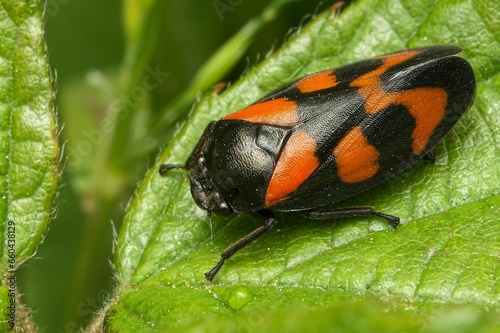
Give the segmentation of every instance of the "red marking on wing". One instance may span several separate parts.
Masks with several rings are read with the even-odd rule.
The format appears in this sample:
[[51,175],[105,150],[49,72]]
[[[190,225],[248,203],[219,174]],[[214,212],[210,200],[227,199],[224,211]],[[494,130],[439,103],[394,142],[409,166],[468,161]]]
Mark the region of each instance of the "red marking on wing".
[[265,206],[268,207],[280,202],[297,189],[316,169],[320,164],[319,158],[315,154],[317,142],[303,130],[299,130],[291,135],[284,148],[278,160],[276,165],[266,193]]
[[233,113],[223,118],[225,120],[245,120],[254,123],[283,126],[293,126],[297,124],[299,120],[299,115],[297,109],[297,102],[288,100],[285,98],[278,98],[276,99],[268,100],[251,105],[249,107]]
[[358,91],[365,100],[364,107],[367,113],[372,114],[380,111],[391,105],[402,105],[408,110],[415,120],[416,127],[412,134],[412,150],[415,155],[420,154],[425,148],[431,136],[435,129],[444,117],[447,104],[448,96],[444,89],[436,87],[421,87],[399,92],[388,92],[383,89],[381,78],[382,74],[392,67],[397,65],[418,55],[421,51],[409,51],[403,53],[381,57],[384,61],[383,65],[376,69],[352,81],[350,86],[358,88]]
[[349,183],[354,183],[368,180],[376,174],[379,168],[378,159],[380,154],[376,148],[368,142],[367,138],[362,132],[361,127],[357,126],[350,131],[339,143],[333,150],[337,166],[337,173],[342,182]]
[[307,76],[300,80],[295,83],[295,87],[302,93],[307,93],[314,92],[334,87],[338,85],[334,72],[334,70],[330,70]]
[[425,149],[432,134],[444,117],[447,104],[448,96],[445,90],[441,88],[415,88],[415,89],[398,93],[394,97],[394,104],[403,104],[409,111],[417,123],[412,135],[412,149],[414,154],[418,155]]

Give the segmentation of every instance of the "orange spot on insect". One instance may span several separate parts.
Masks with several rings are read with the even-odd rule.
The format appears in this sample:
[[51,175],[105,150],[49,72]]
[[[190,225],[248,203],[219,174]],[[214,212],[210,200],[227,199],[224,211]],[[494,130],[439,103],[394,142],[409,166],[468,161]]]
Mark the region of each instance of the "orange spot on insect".
[[305,77],[295,83],[295,87],[302,93],[307,93],[314,92],[334,87],[338,85],[334,72],[334,70],[325,71]]
[[415,155],[418,155],[425,149],[432,134],[444,117],[447,104],[448,96],[445,90],[441,88],[416,88],[409,91],[405,91],[394,94],[396,102],[405,106],[416,121],[416,126],[412,134],[412,150]]
[[382,86],[381,75],[391,68],[415,57],[421,53],[420,51],[410,51],[401,53],[381,57],[383,63],[380,67],[361,76],[351,82],[349,86],[358,88],[358,91],[365,100],[365,108],[367,113],[375,113],[387,107],[392,101],[392,99],[386,97],[390,94],[385,91]]
[[285,98],[278,98],[257,103],[239,111],[233,113],[223,118],[225,120],[244,120],[253,123],[257,123],[270,125],[287,126],[293,126],[297,124],[299,120],[299,115],[297,109],[297,102],[288,100]]
[[380,154],[376,148],[368,142],[367,138],[362,132],[361,127],[357,126],[344,136],[338,145],[334,148],[333,153],[335,157],[337,166],[337,173],[342,182],[347,183],[355,183],[367,180],[374,176],[377,172],[379,168],[378,159]]
[[416,126],[412,134],[412,150],[415,155],[419,155],[425,148],[432,134],[445,115],[448,95],[444,89],[436,87],[427,87],[415,88],[407,91],[393,92],[388,92],[383,89],[382,82],[380,76],[392,67],[397,65],[418,55],[421,51],[409,51],[400,54],[384,56],[382,58],[384,62],[380,67],[352,81],[350,85],[357,88],[359,93],[365,100],[364,107],[367,113],[371,114],[379,112],[391,105],[403,105],[410,113],[415,120]]
[[266,193],[265,206],[269,207],[285,199],[290,194],[296,190],[316,169],[320,164],[319,158],[315,154],[317,142],[303,130],[298,130],[290,136],[277,162]]

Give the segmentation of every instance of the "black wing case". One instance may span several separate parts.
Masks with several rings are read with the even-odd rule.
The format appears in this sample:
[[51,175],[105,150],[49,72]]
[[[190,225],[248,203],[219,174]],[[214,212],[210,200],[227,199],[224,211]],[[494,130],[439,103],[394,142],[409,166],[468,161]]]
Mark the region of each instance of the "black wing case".
[[267,96],[255,104],[278,99],[295,102],[298,118],[279,156],[267,190],[265,206],[278,211],[305,210],[344,200],[386,180],[414,164],[433,149],[473,103],[475,92],[475,78],[471,66],[463,59],[452,55],[461,50],[456,46],[437,46],[399,52],[312,75],[297,81],[287,87]]

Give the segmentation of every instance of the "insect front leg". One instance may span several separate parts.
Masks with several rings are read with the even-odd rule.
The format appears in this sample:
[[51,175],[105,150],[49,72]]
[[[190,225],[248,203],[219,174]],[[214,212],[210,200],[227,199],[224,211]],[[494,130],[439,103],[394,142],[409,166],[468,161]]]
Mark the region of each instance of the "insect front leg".
[[221,254],[221,258],[217,264],[208,272],[204,274],[205,278],[211,282],[215,276],[220,269],[223,265],[226,259],[229,259],[232,255],[251,242],[255,240],[261,236],[265,233],[273,228],[277,221],[277,220],[273,213],[269,211],[265,210],[263,211],[257,212],[258,215],[264,218],[264,225],[256,229],[233,244],[224,250]]
[[331,219],[336,218],[359,217],[367,217],[376,216],[383,219],[387,220],[395,228],[399,225],[400,221],[398,217],[379,212],[374,210],[373,207],[367,206],[361,206],[359,207],[352,207],[338,208],[326,211],[308,211],[304,212],[305,216],[312,219]]

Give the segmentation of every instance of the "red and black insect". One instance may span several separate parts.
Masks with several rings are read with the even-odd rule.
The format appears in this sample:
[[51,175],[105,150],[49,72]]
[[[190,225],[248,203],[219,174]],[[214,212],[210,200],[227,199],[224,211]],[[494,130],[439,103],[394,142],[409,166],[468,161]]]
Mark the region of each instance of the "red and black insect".
[[336,203],[365,191],[430,155],[436,145],[472,105],[476,88],[473,70],[467,61],[454,55],[462,50],[456,46],[433,46],[397,52],[309,75],[271,93],[248,107],[209,124],[191,155],[185,164],[166,164],[159,166],[161,175],[174,168],[190,169],[191,190],[193,198],[202,209],[221,215],[236,213],[253,213],[264,218],[264,224],[226,249],[217,265],[204,276],[211,281],[226,260],[240,249],[272,228],[277,221],[273,212],[302,211],[308,218],[321,219],[360,216],[364,217],[375,216],[388,220],[395,228],[399,223],[399,218],[376,211],[371,207],[354,207],[318,210],[319,207]]

